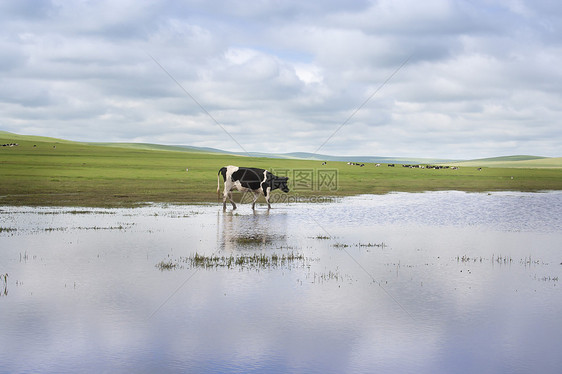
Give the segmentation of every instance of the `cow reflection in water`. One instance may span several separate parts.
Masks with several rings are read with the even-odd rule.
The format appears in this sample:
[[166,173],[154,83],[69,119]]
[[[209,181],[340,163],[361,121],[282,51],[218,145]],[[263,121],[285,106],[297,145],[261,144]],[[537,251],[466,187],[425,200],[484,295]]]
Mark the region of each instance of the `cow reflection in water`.
[[220,248],[228,252],[249,249],[255,250],[263,248],[278,248],[287,246],[286,227],[286,214],[284,213],[274,215],[269,213],[269,209],[259,212],[255,212],[245,215],[233,214],[231,211],[222,213],[217,212],[217,243]]

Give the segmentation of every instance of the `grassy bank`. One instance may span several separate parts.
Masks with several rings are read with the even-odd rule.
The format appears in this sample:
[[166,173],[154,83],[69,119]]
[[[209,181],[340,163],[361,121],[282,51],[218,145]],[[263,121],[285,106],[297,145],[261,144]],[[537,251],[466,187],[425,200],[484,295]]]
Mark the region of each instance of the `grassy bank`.
[[[404,168],[399,165],[393,168],[383,164],[380,168],[370,164],[363,167],[347,165],[343,162],[330,162],[324,166],[318,161],[243,157],[202,152],[161,150],[134,146],[120,147],[86,144],[47,138],[19,136],[0,132],[0,144],[17,142],[18,146],[0,147],[0,205],[87,206],[129,206],[146,202],[168,202],[172,203],[217,202],[217,170],[224,165],[254,166],[282,172],[291,178],[292,196],[343,196],[359,194],[376,194],[397,191],[415,192],[437,190],[487,191],[502,190],[533,191],[562,189],[562,168],[502,167],[487,167],[483,164],[480,172],[475,165],[461,166],[458,170],[448,169],[416,169]],[[334,179],[329,186],[318,186],[318,172],[327,171],[332,179],[337,173],[337,184]]]

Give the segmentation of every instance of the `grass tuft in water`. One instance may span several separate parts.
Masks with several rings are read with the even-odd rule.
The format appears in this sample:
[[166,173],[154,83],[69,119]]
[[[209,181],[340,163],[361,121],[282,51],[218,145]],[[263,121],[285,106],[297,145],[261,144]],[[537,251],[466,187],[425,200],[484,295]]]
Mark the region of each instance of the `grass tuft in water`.
[[0,290],[0,296],[7,296],[8,294],[7,286],[8,280],[8,273],[4,273],[6,274],[0,274],[0,283],[1,281]]
[[538,278],[535,275],[535,279],[537,279],[544,282],[558,282],[559,278],[558,276],[545,276]]
[[299,253],[292,252],[285,254],[279,254],[275,253],[269,254],[262,253],[246,254],[239,254],[227,256],[207,255],[196,253],[188,257],[181,257],[175,260],[162,261],[155,266],[161,270],[171,270],[182,267],[179,263],[186,263],[192,268],[201,268],[205,269],[220,268],[226,268],[231,269],[235,268],[244,269],[267,269],[283,267],[287,268],[296,267],[305,267],[309,260],[305,256]]
[[386,246],[386,244],[384,242],[380,243],[372,243],[368,242],[370,243],[359,243],[358,246],[361,247],[368,247],[368,248],[372,247],[376,247],[385,248]]
[[336,248],[349,248],[353,246],[355,247],[364,248],[375,248],[373,247],[383,248],[383,249],[388,246],[384,242],[380,243],[372,243],[368,242],[370,243],[358,243],[354,244],[338,243],[333,244],[332,246]]
[[327,240],[331,239],[331,237],[326,235],[318,235],[314,238],[320,240]]
[[162,261],[155,265],[159,270],[163,271],[168,270],[172,270],[177,268],[178,266],[179,268],[179,264],[172,262],[172,260],[168,260],[170,261]]
[[304,263],[306,259],[302,254],[296,254],[293,252],[288,254],[281,254],[281,255],[274,253],[270,255],[262,253],[256,254],[241,254],[226,256],[219,256],[215,255],[207,256],[196,253],[192,256],[185,259],[185,262],[189,263],[192,267],[207,268],[216,268],[220,267],[233,268],[233,267],[244,268],[265,269],[291,265],[297,262]]
[[233,239],[234,243],[241,246],[255,246],[268,245],[280,240],[282,237],[275,236],[271,235],[255,234],[249,234],[247,235],[242,235],[238,236]]

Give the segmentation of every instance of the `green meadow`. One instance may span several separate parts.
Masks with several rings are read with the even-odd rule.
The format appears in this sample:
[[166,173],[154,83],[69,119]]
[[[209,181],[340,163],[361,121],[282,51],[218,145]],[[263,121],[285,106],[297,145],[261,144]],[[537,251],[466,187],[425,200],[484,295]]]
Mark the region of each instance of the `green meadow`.
[[[478,160],[456,164],[460,169],[409,169],[397,164],[395,168],[383,164],[379,167],[369,163],[364,167],[348,165],[344,162],[328,162],[325,166],[318,160],[283,159],[236,156],[226,154],[191,151],[176,147],[136,144],[104,144],[82,143],[42,137],[26,136],[0,132],[0,145],[18,142],[18,146],[0,147],[0,205],[61,206],[82,206],[101,207],[134,206],[148,202],[171,203],[217,203],[217,173],[221,166],[231,165],[259,167],[290,177],[290,196],[305,200],[313,196],[331,197],[361,194],[380,194],[394,191],[415,192],[442,190],[483,191],[513,190],[524,191],[562,190],[562,158],[542,158],[519,160]],[[242,194],[234,193],[238,200]],[[327,174],[330,180],[323,179]]]

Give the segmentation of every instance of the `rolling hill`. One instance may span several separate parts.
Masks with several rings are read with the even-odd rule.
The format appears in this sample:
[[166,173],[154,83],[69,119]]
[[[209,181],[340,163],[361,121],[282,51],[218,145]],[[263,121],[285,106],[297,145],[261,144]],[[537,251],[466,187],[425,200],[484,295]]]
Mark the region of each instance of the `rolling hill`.
[[525,155],[514,155],[516,156],[511,156],[488,158],[471,160],[456,162],[455,165],[461,167],[485,167],[518,168],[562,168],[562,157],[553,158]]
[[461,167],[542,168],[562,168],[562,157],[553,158],[528,155],[517,155],[469,160],[422,158],[367,156],[338,156],[301,152],[284,153],[280,154],[257,152],[233,152],[207,147],[200,147],[185,145],[169,145],[146,143],[96,142],[75,142],[68,140],[39,136],[16,134],[0,130],[0,143],[7,142],[29,141],[34,142],[67,143],[75,143],[109,147],[136,149],[196,153],[206,153],[220,155],[229,155],[245,157],[249,157],[319,161],[370,163],[421,164],[449,164]]

